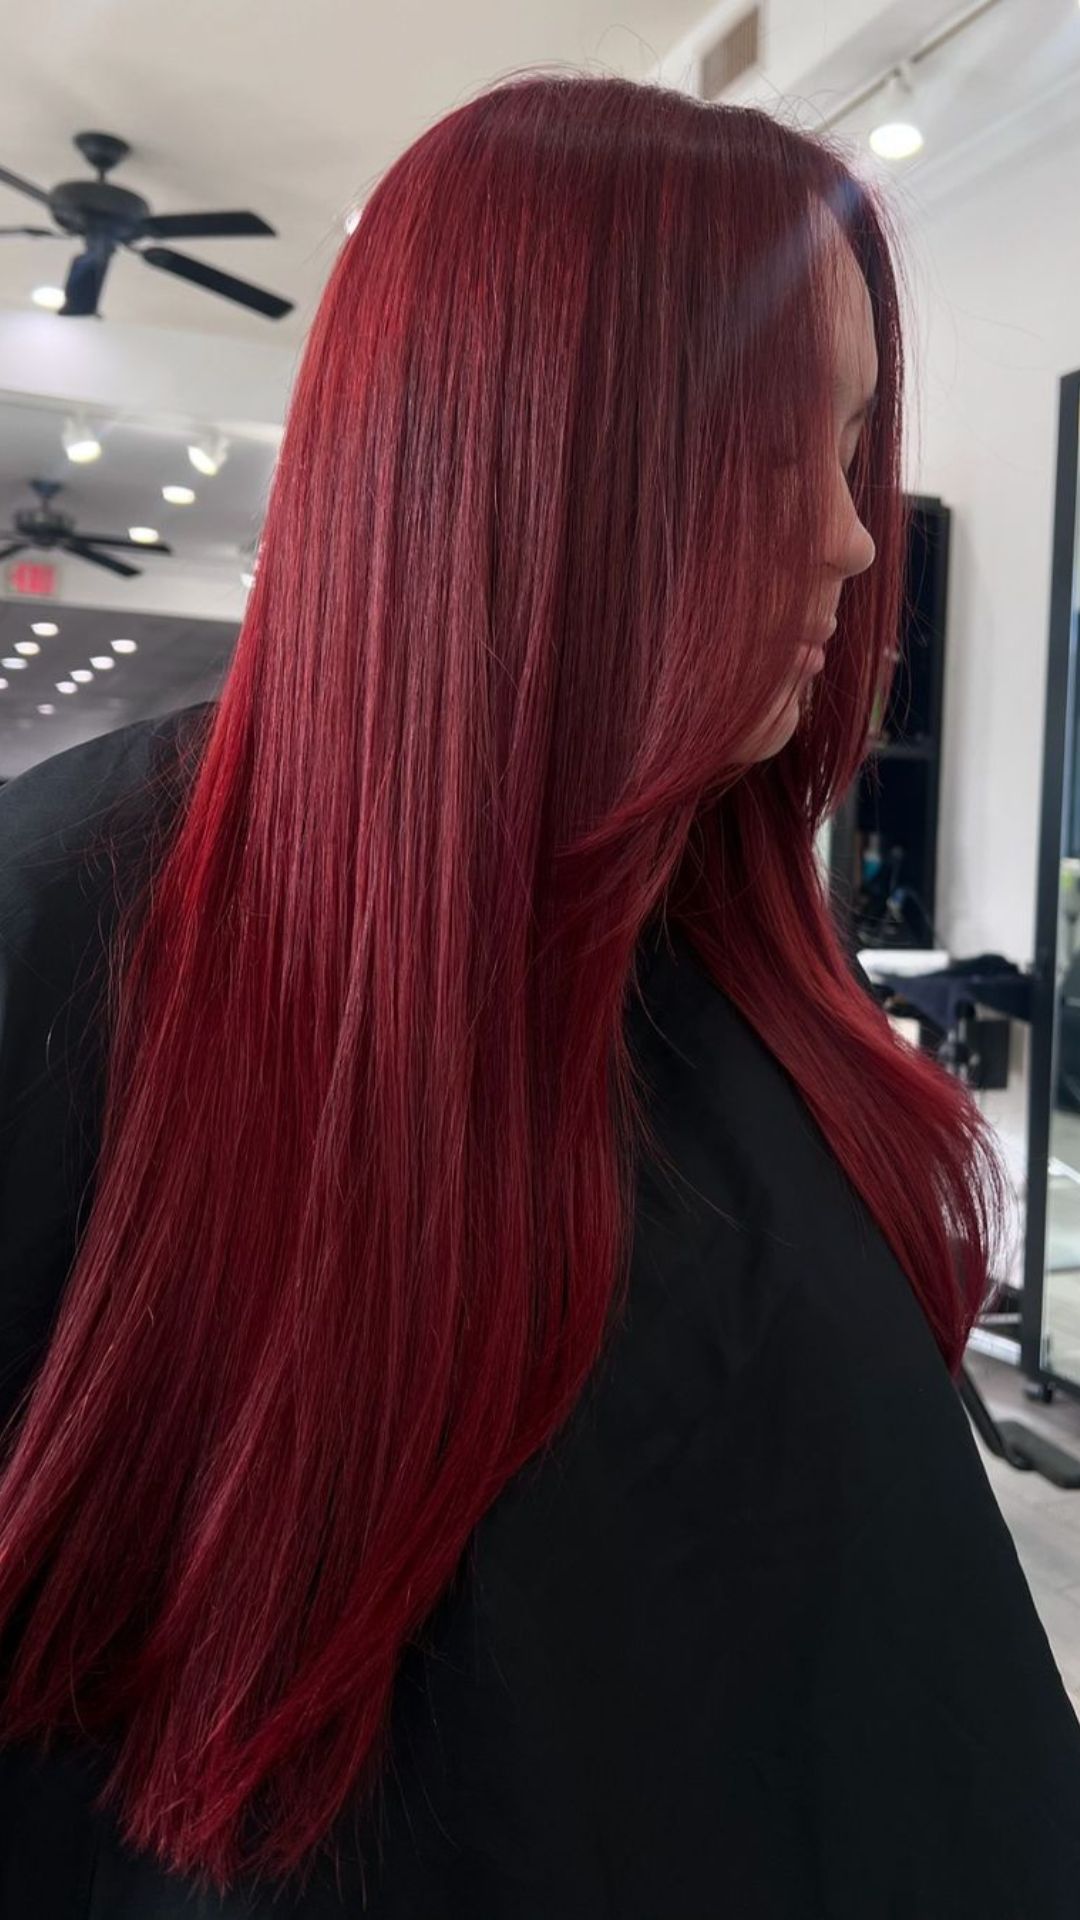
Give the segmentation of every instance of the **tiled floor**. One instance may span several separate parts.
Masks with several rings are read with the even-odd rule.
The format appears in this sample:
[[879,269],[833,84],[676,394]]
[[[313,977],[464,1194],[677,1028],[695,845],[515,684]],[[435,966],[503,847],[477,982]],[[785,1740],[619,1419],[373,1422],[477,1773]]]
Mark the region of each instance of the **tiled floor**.
[[[980,1442],[980,1453],[1012,1536],[1037,1608],[1069,1694],[1080,1713],[1080,1491],[1061,1491],[1034,1472],[1021,1473],[996,1459]],[[1013,1367],[977,1353],[968,1353],[967,1365],[994,1417],[1016,1418],[1052,1439],[1080,1460],[1080,1403],[1057,1392],[1050,1406],[1029,1402],[1023,1391],[1023,1376]]]

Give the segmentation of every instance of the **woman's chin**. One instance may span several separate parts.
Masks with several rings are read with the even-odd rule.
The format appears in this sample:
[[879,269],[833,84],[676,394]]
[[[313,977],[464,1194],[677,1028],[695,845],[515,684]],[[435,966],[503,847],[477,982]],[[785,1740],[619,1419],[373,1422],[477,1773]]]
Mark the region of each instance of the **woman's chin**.
[[741,763],[748,766],[763,762],[776,756],[790,741],[799,726],[802,685],[795,688],[788,697],[783,708],[748,744],[741,758]]

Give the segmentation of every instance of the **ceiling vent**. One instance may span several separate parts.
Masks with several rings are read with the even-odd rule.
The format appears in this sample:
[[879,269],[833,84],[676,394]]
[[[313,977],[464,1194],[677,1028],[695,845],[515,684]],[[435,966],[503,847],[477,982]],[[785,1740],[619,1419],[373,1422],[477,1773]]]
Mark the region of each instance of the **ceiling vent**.
[[761,7],[756,7],[735,23],[714,46],[704,54],[701,67],[701,93],[705,100],[717,100],[743,76],[759,65]]

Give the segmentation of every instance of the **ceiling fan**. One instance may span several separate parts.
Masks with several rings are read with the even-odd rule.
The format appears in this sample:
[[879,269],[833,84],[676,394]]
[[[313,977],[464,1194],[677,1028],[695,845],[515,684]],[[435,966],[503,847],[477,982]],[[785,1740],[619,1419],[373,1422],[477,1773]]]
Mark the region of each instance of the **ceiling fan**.
[[128,537],[84,533],[78,530],[72,517],[52,507],[51,502],[62,489],[60,483],[36,480],[29,483],[39,497],[41,505],[14,512],[14,529],[0,529],[0,539],[11,543],[0,548],[0,561],[29,548],[51,549],[59,548],[126,578],[137,577],[143,570],[96,550],[102,546],[170,554],[174,550],[163,541],[135,542]]
[[140,243],[175,238],[207,238],[273,235],[275,230],[252,212],[209,212],[154,216],[143,197],[108,182],[105,176],[132,152],[121,138],[101,132],[84,132],[74,136],[74,144],[99,177],[62,183],[48,192],[0,166],[0,181],[47,207],[55,227],[18,226],[0,228],[0,236],[56,237],[57,230],[83,241],[82,251],[75,256],[67,277],[62,316],[96,317],[104,279],[113,253],[123,246],[148,264],[218,294],[271,319],[281,319],[295,304],[169,247]]

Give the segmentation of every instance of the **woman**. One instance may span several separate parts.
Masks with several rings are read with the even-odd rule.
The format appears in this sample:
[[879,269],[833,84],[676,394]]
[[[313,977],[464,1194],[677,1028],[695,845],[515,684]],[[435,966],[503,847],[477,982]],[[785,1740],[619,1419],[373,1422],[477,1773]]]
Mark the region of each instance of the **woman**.
[[843,954],[814,858],[815,831],[856,773],[897,630],[904,548],[897,297],[879,210],[832,152],[770,118],[608,78],[530,75],[499,86],[432,127],[381,180],[330,279],[297,381],[247,615],[220,700],[58,755],[2,793],[7,1443],[0,1486],[4,1912],[127,1916],[371,1913],[380,1920],[943,1920],[1073,1916],[1080,1896],[1080,1734],[953,1386],[969,1328],[988,1296],[1001,1186],[980,1118],[956,1083],[899,1043]]

